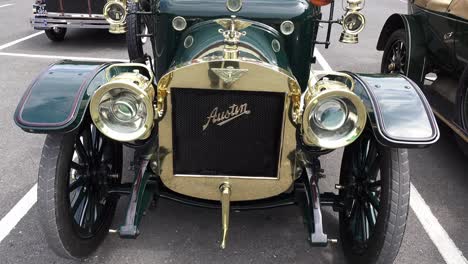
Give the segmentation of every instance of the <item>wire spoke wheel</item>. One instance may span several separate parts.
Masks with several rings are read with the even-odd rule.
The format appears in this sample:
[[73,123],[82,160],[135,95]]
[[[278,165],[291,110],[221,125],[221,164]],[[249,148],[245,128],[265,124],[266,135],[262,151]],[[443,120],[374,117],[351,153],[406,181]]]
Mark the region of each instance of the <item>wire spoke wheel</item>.
[[109,158],[110,153],[112,146],[104,136],[92,125],[83,129],[75,139],[73,158],[70,165],[70,171],[68,179],[68,191],[71,214],[74,220],[75,227],[79,235],[84,238],[92,237],[102,226],[108,213],[106,209],[107,198],[107,186],[116,182],[110,177],[119,173],[116,170],[118,164],[113,164],[113,159]]
[[79,259],[89,256],[97,248],[108,232],[115,210],[118,198],[108,194],[108,189],[112,186],[120,183],[122,171],[122,147],[120,143],[109,139],[102,135],[90,121],[86,119],[77,131],[65,134],[49,134],[46,139],[42,154],[38,183],[38,201],[40,218],[49,246],[59,255],[66,258]]
[[383,73],[396,73],[405,75],[407,68],[408,60],[408,53],[405,34],[404,30],[396,30],[390,37],[385,47],[383,56],[382,60],[381,71]]
[[[375,139],[373,132],[368,129],[355,142],[345,148],[341,167],[340,184],[343,188],[339,191],[344,207],[339,216],[341,238],[343,242],[343,247],[346,256],[351,263],[392,263],[398,252],[405,228],[409,199],[409,174],[406,150],[390,148],[382,145]],[[389,226],[398,226],[398,228],[389,228]]]
[[381,184],[380,177],[380,165],[381,155],[378,150],[376,145],[376,141],[369,137],[360,138],[359,151],[356,156],[352,157],[352,174],[348,176],[348,180],[345,185],[347,190],[345,203],[346,207],[346,221],[349,229],[356,244],[360,246],[365,246],[365,244],[374,230],[379,209]]
[[401,40],[396,40],[392,45],[391,49],[391,53],[388,54],[390,55],[386,58],[387,64],[388,73],[399,73],[404,74],[404,72],[406,65],[406,52],[407,54],[405,43]]

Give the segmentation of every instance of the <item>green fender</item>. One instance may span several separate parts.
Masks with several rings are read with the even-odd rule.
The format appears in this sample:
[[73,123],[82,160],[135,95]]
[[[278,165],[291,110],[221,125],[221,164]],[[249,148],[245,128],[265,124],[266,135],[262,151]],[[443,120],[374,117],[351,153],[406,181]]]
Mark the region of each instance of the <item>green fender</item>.
[[436,142],[440,135],[436,120],[430,106],[419,87],[411,80],[405,76],[401,75],[379,74],[356,74],[347,72],[355,81],[355,86],[354,93],[362,99],[368,113],[368,121],[378,141],[382,144],[390,147],[401,148],[418,148],[428,146]]
[[377,45],[377,50],[384,50],[386,44],[392,33],[397,30],[404,28],[406,33],[406,40],[408,47],[408,63],[405,75],[415,82],[419,85],[422,85],[424,81],[424,73],[426,65],[426,41],[423,28],[421,27],[420,23],[415,15],[394,14],[388,18],[381,32]]
[[[71,131],[78,127],[85,116],[90,99],[96,89],[108,81],[106,74],[106,69],[113,63],[99,62],[89,62],[64,60],[51,65],[35,79],[26,91],[18,105],[14,115],[14,120],[16,124],[26,132],[35,133],[63,133]],[[111,73],[112,76],[119,73]]]

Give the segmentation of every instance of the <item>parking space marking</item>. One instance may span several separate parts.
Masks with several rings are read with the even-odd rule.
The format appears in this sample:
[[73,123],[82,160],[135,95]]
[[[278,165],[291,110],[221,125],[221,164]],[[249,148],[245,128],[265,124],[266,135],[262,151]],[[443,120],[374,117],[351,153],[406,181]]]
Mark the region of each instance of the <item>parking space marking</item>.
[[440,253],[444,259],[448,264],[468,264],[467,260],[441,225],[437,219],[432,213],[431,210],[424,200],[415,187],[411,183],[410,205],[413,210],[421,223],[426,232],[436,246]]
[[332,69],[331,67],[316,47],[314,50],[314,54],[319,64],[320,64],[324,71],[332,71]]
[[0,8],[6,7],[14,5],[15,4],[3,4],[5,5],[0,5]]
[[102,61],[123,62],[127,62],[130,60],[126,59],[120,59],[106,58],[86,57],[67,56],[63,55],[48,55],[34,54],[18,53],[0,52],[0,56],[4,56],[25,57],[29,58],[50,59],[67,59],[71,60],[90,61]]
[[0,50],[2,50],[6,48],[10,47],[24,41],[40,35],[45,33],[44,31],[40,31],[30,35],[16,40],[2,45],[0,45]]
[[26,194],[0,221],[0,242],[12,231],[17,224],[27,213],[37,201],[37,182]]
[[[436,217],[432,214],[431,210],[412,183],[411,183],[410,206],[415,213],[419,221],[447,264],[468,264],[467,260],[459,249],[439,222]],[[318,62],[324,70],[332,70],[331,66],[328,63],[318,49],[315,49],[315,55]]]

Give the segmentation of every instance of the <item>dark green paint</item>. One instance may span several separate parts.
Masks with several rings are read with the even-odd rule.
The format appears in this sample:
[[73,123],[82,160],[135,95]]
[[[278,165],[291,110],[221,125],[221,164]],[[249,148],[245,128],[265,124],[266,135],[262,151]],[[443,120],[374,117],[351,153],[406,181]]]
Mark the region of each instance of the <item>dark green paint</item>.
[[404,77],[399,75],[367,74],[351,74],[356,81],[355,94],[359,96],[363,101],[367,109],[369,120],[372,126],[377,139],[383,144],[393,147],[422,147],[433,143],[439,138],[439,132],[435,118],[429,105],[417,85]]
[[65,132],[71,131],[80,125],[85,115],[91,97],[95,90],[108,81],[105,75],[105,69],[112,64],[99,62],[90,62],[70,61],[66,60],[54,64],[41,74],[37,78],[26,92],[19,104],[15,113],[14,119],[17,125],[27,132],[36,133]]
[[94,64],[74,66],[71,68],[63,64],[59,64],[51,67],[33,86],[21,114],[22,119],[27,122],[40,123],[44,123],[46,119],[48,123],[60,123],[66,121],[71,112],[71,108],[74,103],[74,97],[69,95],[78,93],[84,82],[89,78],[89,75],[100,66]]
[[87,100],[86,89],[85,89],[101,66],[102,63],[90,62],[62,61],[52,65],[37,78],[26,92],[16,110],[14,119],[18,126],[28,132],[34,132],[38,133],[52,130],[57,131],[67,131],[69,127],[82,113],[83,109],[80,100],[76,101],[77,97],[81,96],[85,100]]
[[174,59],[176,55],[177,48],[183,41],[183,36],[186,32],[177,32],[172,27],[172,19],[176,16],[182,16],[186,18],[188,25],[186,31],[190,30],[191,27],[198,23],[219,18],[228,18],[232,15],[236,15],[240,18],[256,21],[270,26],[278,30],[281,23],[285,20],[290,20],[294,23],[295,27],[294,33],[288,36],[283,36],[284,47],[292,71],[302,88],[305,89],[308,81],[312,56],[312,52],[314,45],[312,41],[316,39],[318,24],[313,20],[321,17],[320,8],[312,5],[306,0],[273,0],[269,1],[261,0],[253,0],[245,1],[242,9],[237,13],[231,13],[226,9],[225,0],[204,0],[195,2],[186,0],[161,0],[158,5],[153,1],[153,12],[158,16],[153,19],[156,28],[155,47],[154,58],[156,58],[156,77],[159,78],[166,73],[170,66],[175,64]]
[[[173,67],[183,63],[189,62],[211,47],[224,46],[224,36],[217,31],[223,27],[213,21],[209,21],[205,23],[201,23],[189,30],[184,34],[183,39],[180,43],[173,61]],[[270,30],[267,28],[255,25],[253,25],[241,31],[247,32],[245,36],[241,37],[240,45],[251,47],[259,53],[263,55],[266,62],[284,69],[290,71],[288,59],[284,49],[284,44],[283,39],[274,29]],[[280,42],[281,48],[279,52],[272,51],[272,41],[275,39]],[[184,47],[184,39],[188,36],[193,37],[193,45],[187,48]],[[241,52],[240,57],[250,57],[251,55]],[[222,53],[217,55],[222,56]]]

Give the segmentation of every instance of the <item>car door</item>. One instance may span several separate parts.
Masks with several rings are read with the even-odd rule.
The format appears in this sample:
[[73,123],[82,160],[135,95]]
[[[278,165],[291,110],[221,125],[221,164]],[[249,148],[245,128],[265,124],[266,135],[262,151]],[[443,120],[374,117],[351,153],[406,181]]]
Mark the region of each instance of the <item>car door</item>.
[[467,64],[468,66],[468,0],[453,0],[449,8],[449,12],[457,21],[457,31],[455,37],[455,50],[456,58],[459,64],[458,66],[462,71]]
[[456,69],[455,46],[455,35],[457,27],[457,21],[454,19],[447,13],[432,11],[428,10],[427,19],[428,25],[426,28],[426,37],[428,48],[432,58],[436,65],[440,65],[446,71],[452,72]]

